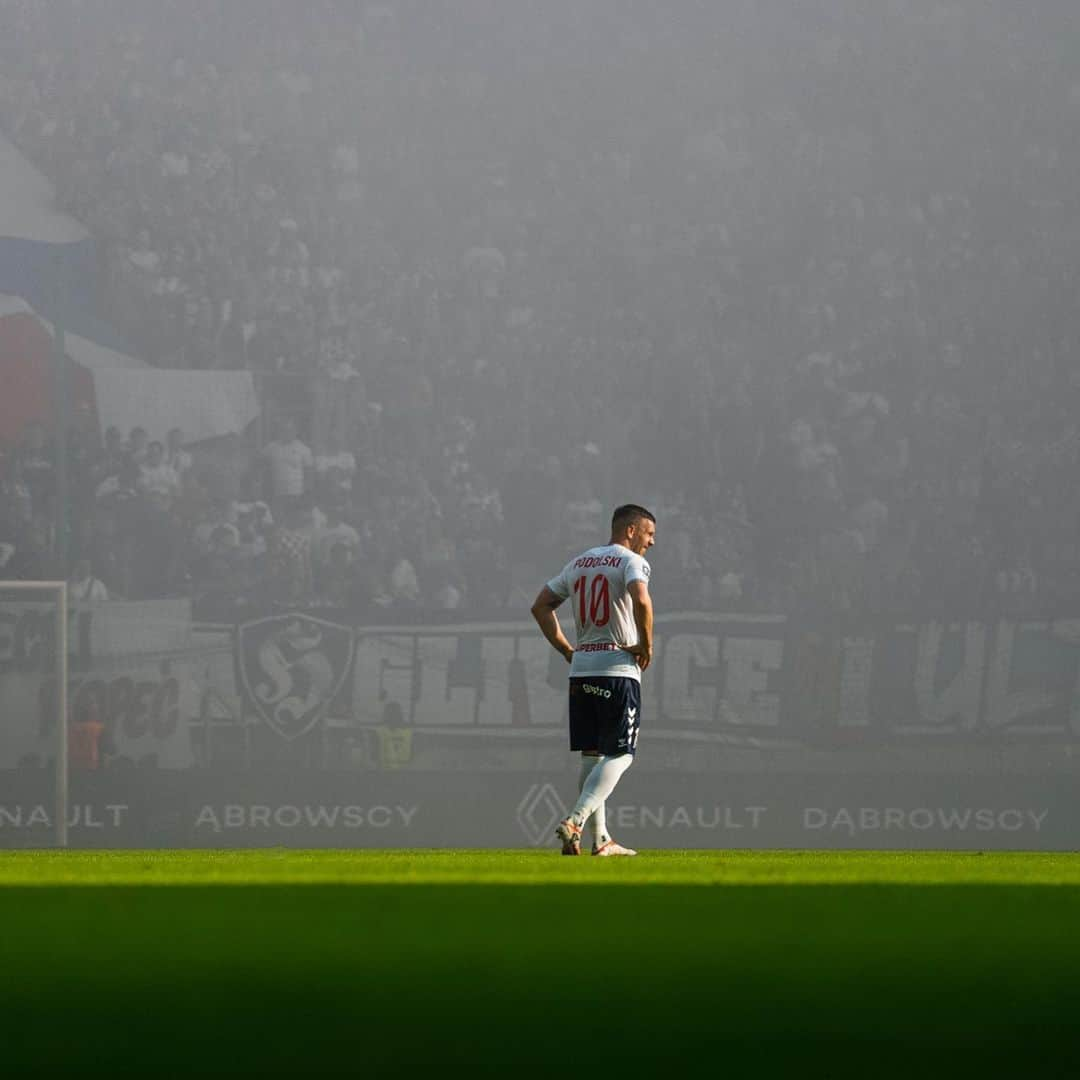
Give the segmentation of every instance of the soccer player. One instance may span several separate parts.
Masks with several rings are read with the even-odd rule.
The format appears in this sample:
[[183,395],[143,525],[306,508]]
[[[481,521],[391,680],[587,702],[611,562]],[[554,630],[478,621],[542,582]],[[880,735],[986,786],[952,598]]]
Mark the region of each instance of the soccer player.
[[[594,856],[634,856],[636,852],[613,841],[606,827],[605,802],[634,758],[641,717],[640,678],[652,660],[653,611],[648,586],[651,570],[643,556],[655,542],[656,518],[642,506],[627,504],[614,510],[609,544],[589,549],[566,565],[562,572],[542,588],[530,610],[546,639],[571,665],[569,681],[570,750],[580,751],[579,797],[571,813],[555,829],[565,855],[580,855],[583,826],[591,821]],[[562,629],[555,609],[571,597],[578,645],[571,646]]]

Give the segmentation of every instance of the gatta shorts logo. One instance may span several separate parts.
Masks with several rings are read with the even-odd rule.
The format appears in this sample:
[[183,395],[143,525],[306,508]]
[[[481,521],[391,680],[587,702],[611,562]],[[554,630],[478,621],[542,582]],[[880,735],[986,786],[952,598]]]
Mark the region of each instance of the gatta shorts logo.
[[584,693],[594,695],[608,699],[612,697],[612,690],[599,686],[585,683],[581,685]]

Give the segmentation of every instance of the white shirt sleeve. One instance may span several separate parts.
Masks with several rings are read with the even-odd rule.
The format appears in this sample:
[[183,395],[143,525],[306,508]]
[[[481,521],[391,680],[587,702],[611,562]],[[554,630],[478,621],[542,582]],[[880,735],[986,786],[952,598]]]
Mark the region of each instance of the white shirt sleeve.
[[561,599],[565,600],[570,594],[569,576],[570,564],[568,564],[557,576],[546,583],[548,588],[557,596]]
[[625,572],[625,584],[628,585],[635,581],[643,581],[648,585],[651,575],[651,568],[649,563],[645,559],[633,553],[628,560]]

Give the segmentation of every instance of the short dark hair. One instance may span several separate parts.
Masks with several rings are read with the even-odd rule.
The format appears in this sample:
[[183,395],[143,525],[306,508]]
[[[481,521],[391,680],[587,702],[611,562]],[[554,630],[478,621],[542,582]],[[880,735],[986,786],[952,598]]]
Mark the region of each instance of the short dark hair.
[[616,508],[613,513],[611,527],[613,534],[630,525],[634,524],[643,519],[656,523],[656,518],[648,509],[636,504],[625,504]]

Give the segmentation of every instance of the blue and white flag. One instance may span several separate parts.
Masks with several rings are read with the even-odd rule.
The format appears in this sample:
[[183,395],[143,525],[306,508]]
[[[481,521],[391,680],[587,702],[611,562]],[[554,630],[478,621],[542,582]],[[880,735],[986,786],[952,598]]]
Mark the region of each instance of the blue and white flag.
[[0,442],[14,441],[31,420],[54,424],[52,357],[55,325],[63,326],[65,352],[69,360],[67,390],[73,421],[89,421],[91,412],[98,427],[115,426],[125,432],[138,423],[161,440],[170,427],[179,427],[191,442],[243,430],[258,416],[259,406],[250,371],[178,371],[157,369],[132,356],[99,308],[99,268],[93,239],[77,221],[56,209],[54,187],[11,142],[0,136],[0,393]]
[[133,357],[120,336],[103,316],[99,302],[100,273],[93,239],[79,223],[56,208],[54,187],[9,140],[0,135],[0,295],[21,299],[50,331],[60,318],[65,332],[66,351],[73,360],[93,370],[104,368],[142,368],[147,365]]

